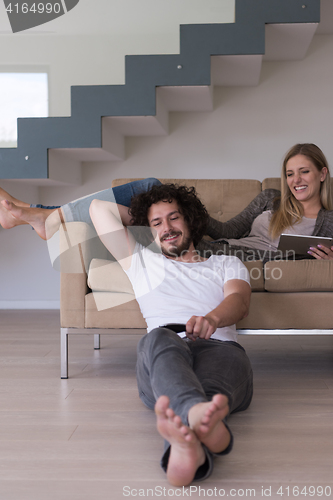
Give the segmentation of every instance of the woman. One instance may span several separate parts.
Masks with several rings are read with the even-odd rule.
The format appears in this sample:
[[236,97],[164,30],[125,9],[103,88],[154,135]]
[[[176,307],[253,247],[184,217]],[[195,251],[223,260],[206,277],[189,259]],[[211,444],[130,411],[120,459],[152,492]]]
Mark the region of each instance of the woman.
[[[253,260],[257,258],[265,260],[281,257],[281,252],[276,251],[281,233],[333,237],[333,216],[329,168],[325,156],[319,148],[313,144],[297,144],[290,149],[284,159],[281,178],[281,192],[273,189],[267,189],[260,193],[240,214],[226,222],[220,222],[211,218],[207,233],[214,241],[210,242],[202,240],[198,248],[202,252],[222,253],[236,255],[243,260]],[[309,255],[318,259],[333,259],[333,247],[329,248],[320,245],[309,250]]]
[[[203,254],[216,253],[236,255],[243,260],[282,258],[281,253],[277,249],[280,234],[285,233],[333,237],[333,216],[329,169],[326,158],[320,149],[315,144],[297,144],[291,148],[284,159],[281,180],[281,193],[273,189],[264,190],[237,216],[225,223],[210,218],[207,234],[215,241],[202,240],[197,248]],[[105,190],[60,207],[31,206],[12,197],[0,188],[0,222],[6,229],[21,224],[30,224],[43,239],[48,239],[58,229],[61,222],[80,221],[91,223],[89,209],[91,201],[96,198],[129,206],[131,197],[141,191],[145,191],[160,181],[152,178]],[[319,245],[309,250],[309,255],[317,259],[333,260],[333,249]]]

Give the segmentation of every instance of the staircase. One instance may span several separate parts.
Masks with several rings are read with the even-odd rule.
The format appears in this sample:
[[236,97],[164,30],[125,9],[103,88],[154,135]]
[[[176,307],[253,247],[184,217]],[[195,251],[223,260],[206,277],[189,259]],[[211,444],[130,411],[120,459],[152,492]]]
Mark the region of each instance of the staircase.
[[30,179],[36,185],[81,184],[81,161],[111,161],[125,159],[125,136],[152,136],[168,134],[169,111],[208,111],[213,109],[213,86],[258,85],[262,61],[298,60],[304,57],[316,30],[320,15],[320,0],[236,0],[235,24],[180,25],[180,54],[125,56],[125,85],[75,86],[71,88],[71,117],[27,118],[18,118],[18,148],[0,148],[0,179]]

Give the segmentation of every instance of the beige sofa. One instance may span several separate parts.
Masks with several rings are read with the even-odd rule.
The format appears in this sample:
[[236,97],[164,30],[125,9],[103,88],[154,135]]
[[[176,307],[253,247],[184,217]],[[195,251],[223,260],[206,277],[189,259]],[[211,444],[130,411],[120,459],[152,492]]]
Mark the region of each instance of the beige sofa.
[[[94,347],[99,348],[100,334],[138,333],[142,335],[145,331],[146,325],[133,294],[131,285],[126,275],[100,242],[90,227],[84,223],[74,222],[63,226],[59,232],[61,253],[60,263],[61,267],[61,378],[68,378],[68,335],[73,334],[95,334]],[[247,318],[243,320],[236,326],[240,334],[333,334],[333,261],[300,260],[302,261],[270,261],[263,266],[261,261],[246,263],[251,275],[252,294],[250,312]],[[225,221],[236,215],[262,190],[269,188],[279,189],[280,179],[270,178],[261,182],[254,180],[204,180],[162,179],[162,181],[176,182],[195,186],[200,197],[212,217]],[[114,187],[134,179],[119,179],[113,182]]]

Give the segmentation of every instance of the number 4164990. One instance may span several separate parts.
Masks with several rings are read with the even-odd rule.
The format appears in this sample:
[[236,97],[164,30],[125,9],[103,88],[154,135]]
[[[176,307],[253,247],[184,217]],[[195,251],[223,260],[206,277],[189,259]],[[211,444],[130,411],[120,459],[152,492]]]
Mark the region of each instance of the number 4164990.
[[11,14],[13,12],[18,14],[22,13],[23,14],[31,13],[36,14],[41,14],[45,13],[49,14],[53,13],[58,14],[61,12],[61,3],[53,3],[49,2],[45,4],[40,2],[38,3],[34,3],[30,6],[26,3],[18,4],[20,3],[13,4],[11,3],[7,6],[6,11]]
[[277,495],[289,497],[296,497],[298,496],[302,498],[307,496],[312,497],[316,496],[316,498],[321,497],[330,497],[332,492],[330,485],[325,487],[321,486],[303,486],[305,487],[296,486],[290,487],[292,486],[283,487],[281,486],[277,491]]

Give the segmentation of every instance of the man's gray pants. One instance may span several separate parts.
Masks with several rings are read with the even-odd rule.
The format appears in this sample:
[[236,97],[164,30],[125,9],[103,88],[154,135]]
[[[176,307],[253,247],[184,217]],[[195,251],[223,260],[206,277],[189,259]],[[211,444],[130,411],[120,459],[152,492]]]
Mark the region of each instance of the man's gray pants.
[[[162,395],[168,396],[170,400],[170,406],[176,414],[180,416],[184,424],[188,425],[188,413],[190,408],[200,402],[210,401],[215,394],[222,393],[228,397],[230,413],[245,410],[251,402],[253,391],[253,380],[251,364],[243,348],[235,342],[215,340],[215,339],[191,341],[187,339],[182,339],[175,333],[164,326],[153,330],[144,336],[138,344],[137,377],[139,396],[146,406],[153,410],[158,398]],[[198,469],[195,479],[204,479],[210,475],[213,469],[213,454],[205,446],[206,460],[205,464]],[[162,468],[166,470],[171,446],[166,441],[164,454],[161,461]],[[229,447],[218,455],[226,454],[231,451],[233,438]]]

